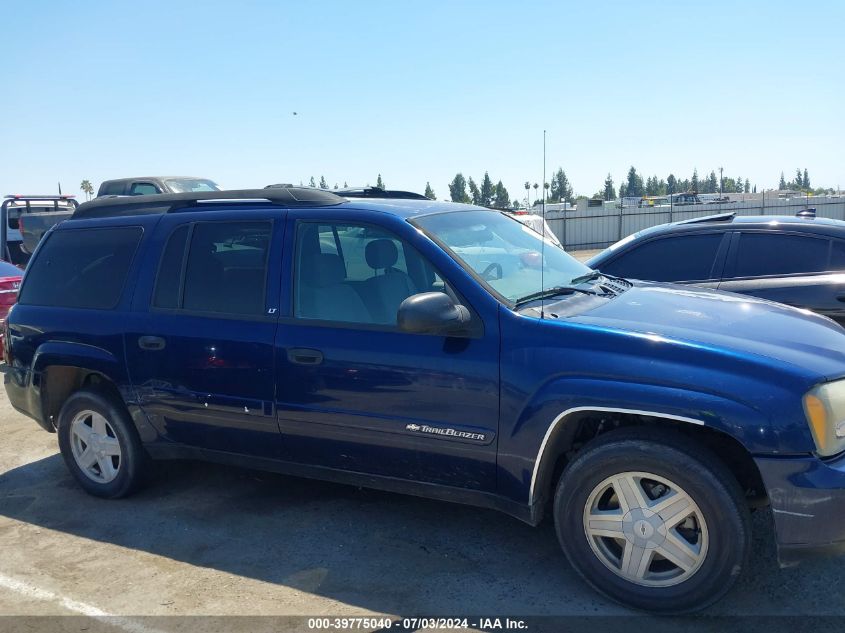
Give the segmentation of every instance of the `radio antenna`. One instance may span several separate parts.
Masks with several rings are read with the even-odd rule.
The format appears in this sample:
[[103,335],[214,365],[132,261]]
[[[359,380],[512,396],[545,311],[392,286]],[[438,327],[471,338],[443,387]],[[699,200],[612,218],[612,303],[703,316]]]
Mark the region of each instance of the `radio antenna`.
[[542,298],[542,293],[545,289],[544,283],[545,257],[544,253],[546,240],[546,183],[545,179],[546,173],[546,130],[543,130],[543,163],[542,186],[543,193],[542,202],[542,219],[543,223],[542,232],[541,255],[540,263],[541,265],[541,293],[540,318],[544,319],[544,298]]

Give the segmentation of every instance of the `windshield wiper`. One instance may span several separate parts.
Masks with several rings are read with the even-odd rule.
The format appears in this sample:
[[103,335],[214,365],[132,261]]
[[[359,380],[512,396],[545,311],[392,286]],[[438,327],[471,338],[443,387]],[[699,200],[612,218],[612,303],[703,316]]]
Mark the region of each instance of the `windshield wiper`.
[[[603,278],[608,281],[617,282],[616,286],[608,283],[600,283],[599,285],[611,294],[615,295],[619,294],[632,285],[629,281],[623,278],[607,274],[597,270],[574,278],[569,282],[574,286],[592,281],[597,281]],[[618,288],[621,284],[622,288]]]
[[527,303],[544,298],[562,295],[566,295],[578,293],[597,296],[602,294],[596,291],[579,288],[571,286],[555,286],[520,297],[515,302],[515,308]]
[[576,285],[587,282],[591,281],[596,280],[604,276],[600,271],[595,270],[577,277],[573,278],[570,282],[572,285]]

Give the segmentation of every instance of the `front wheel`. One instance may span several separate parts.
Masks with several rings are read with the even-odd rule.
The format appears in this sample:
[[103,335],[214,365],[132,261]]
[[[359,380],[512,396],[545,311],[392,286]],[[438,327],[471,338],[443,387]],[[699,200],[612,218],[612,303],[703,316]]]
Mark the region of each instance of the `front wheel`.
[[680,435],[638,430],[613,432],[587,445],[563,472],[554,501],[555,522],[560,542],[574,568],[598,591],[627,606],[652,612],[679,613],[699,610],[715,602],[730,589],[743,567],[750,545],[749,513],[741,491],[732,474],[715,456]]

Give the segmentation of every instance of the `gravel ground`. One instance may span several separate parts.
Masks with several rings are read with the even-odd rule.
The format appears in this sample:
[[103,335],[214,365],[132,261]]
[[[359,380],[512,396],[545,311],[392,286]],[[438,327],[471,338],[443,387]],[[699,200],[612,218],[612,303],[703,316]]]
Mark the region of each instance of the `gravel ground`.
[[[390,614],[396,616],[428,614],[527,615],[633,615],[593,593],[570,568],[557,545],[550,520],[535,529],[493,511],[241,469],[189,462],[162,464],[152,485],[129,499],[106,502],[86,495],[75,485],[57,452],[56,437],[13,410],[2,392],[0,406],[0,615],[114,614],[119,616],[194,615],[337,615]],[[842,559],[825,559],[782,571],[775,562],[768,511],[754,515],[755,539],[750,564],[730,595],[708,611],[708,615],[845,614],[845,586],[842,582]]]

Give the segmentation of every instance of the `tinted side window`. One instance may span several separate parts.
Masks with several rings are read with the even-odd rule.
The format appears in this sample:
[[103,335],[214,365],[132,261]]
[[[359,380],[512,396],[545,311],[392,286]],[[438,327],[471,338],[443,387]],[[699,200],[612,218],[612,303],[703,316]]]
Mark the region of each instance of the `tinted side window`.
[[119,182],[105,183],[101,186],[98,195],[122,195],[124,190],[124,181],[117,181]]
[[[270,222],[248,221],[244,222],[202,222],[176,229],[169,239],[162,256],[153,301],[155,307],[178,308],[194,311],[257,316],[263,314],[265,301],[266,276],[272,226]],[[185,244],[190,229],[190,243],[182,277]]]
[[129,195],[149,195],[161,193],[158,187],[150,183],[133,183],[129,191]]
[[838,271],[845,270],[845,242],[834,240],[832,244],[829,270],[833,270]]
[[177,308],[180,304],[180,296],[182,267],[188,235],[189,225],[183,225],[175,230],[168,240],[160,261],[153,300],[153,306],[167,308]]
[[664,282],[703,280],[710,279],[717,252],[723,237],[721,233],[668,237],[651,241],[636,247],[601,268],[603,272],[623,277]]
[[741,277],[817,272],[826,270],[828,260],[829,240],[789,234],[742,233],[740,238],[734,276]]
[[33,305],[104,309],[114,308],[119,301],[129,268],[142,234],[141,227],[116,227],[111,228],[66,230],[53,232],[41,248],[38,256],[32,263],[19,297],[19,303]]
[[446,285],[430,264],[413,247],[378,227],[304,222],[298,225],[295,264],[294,315],[299,318],[385,325],[395,325],[399,304],[413,294],[431,291],[446,291]]

